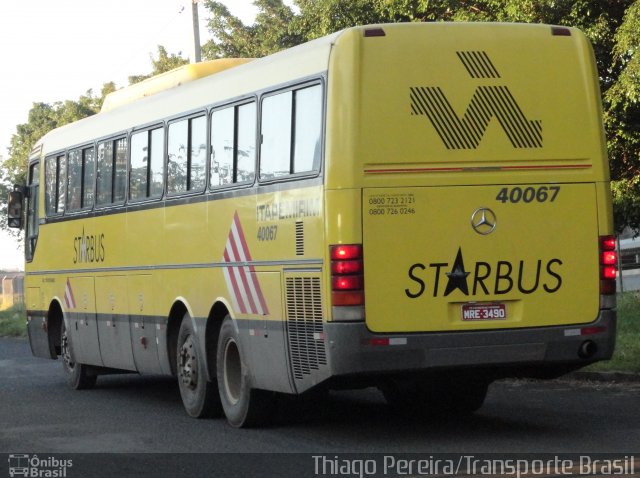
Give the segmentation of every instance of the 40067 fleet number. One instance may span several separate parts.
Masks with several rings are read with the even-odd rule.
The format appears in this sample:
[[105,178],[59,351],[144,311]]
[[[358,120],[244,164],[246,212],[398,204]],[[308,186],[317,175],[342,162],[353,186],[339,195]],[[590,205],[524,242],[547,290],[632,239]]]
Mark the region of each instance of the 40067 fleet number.
[[531,203],[535,201],[540,203],[549,202],[554,202],[560,191],[560,186],[541,186],[539,187],[527,187],[523,188],[519,187],[507,188],[509,187],[502,188],[496,196],[496,200],[505,203],[509,202],[514,204],[520,202],[527,203]]
[[258,241],[272,241],[276,239],[277,235],[278,226],[260,226],[257,231],[257,237]]

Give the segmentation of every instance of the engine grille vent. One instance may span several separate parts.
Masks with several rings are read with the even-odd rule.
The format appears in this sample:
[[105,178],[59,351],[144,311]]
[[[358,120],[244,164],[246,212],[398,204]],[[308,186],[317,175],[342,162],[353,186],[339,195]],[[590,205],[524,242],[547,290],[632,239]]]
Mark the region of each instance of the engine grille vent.
[[322,316],[322,307],[320,281],[320,277],[286,277],[286,297],[287,321],[289,344],[289,351],[293,375],[297,380],[301,380],[317,371],[323,366],[327,365]]
[[295,226],[295,239],[296,255],[300,256],[304,255],[304,223],[301,221],[296,221]]

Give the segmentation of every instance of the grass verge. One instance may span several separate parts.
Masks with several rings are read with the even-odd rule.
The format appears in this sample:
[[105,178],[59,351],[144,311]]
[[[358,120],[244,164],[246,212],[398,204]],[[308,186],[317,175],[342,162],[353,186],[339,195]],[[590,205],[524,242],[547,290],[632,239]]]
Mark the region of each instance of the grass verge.
[[27,333],[26,326],[26,318],[25,309],[23,304],[18,304],[0,312],[0,336],[19,337],[26,337]]
[[617,299],[617,335],[615,351],[611,360],[594,364],[584,369],[590,371],[615,371],[640,373],[640,292],[636,291],[618,294]]

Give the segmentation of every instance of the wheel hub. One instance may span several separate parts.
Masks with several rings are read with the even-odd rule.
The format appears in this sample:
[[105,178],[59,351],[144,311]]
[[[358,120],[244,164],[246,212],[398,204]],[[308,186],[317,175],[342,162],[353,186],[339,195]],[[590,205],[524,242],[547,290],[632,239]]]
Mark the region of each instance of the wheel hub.
[[69,370],[73,370],[75,364],[74,363],[71,356],[68,336],[66,330],[64,330],[61,339],[61,353],[62,359],[65,365]]
[[192,390],[196,389],[198,382],[198,376],[197,361],[194,348],[194,344],[191,336],[188,336],[180,348],[179,359],[179,374],[182,384]]

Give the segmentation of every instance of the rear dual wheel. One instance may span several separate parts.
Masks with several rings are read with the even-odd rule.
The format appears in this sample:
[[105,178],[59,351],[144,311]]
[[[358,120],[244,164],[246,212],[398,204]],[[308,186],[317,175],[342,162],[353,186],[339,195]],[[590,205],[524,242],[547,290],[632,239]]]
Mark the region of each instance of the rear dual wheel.
[[252,388],[246,357],[239,339],[239,333],[231,317],[227,315],[224,320],[220,331],[217,349],[217,379],[221,404],[228,421],[233,427],[253,427],[266,424],[272,418],[275,408],[275,393]]
[[217,383],[209,381],[206,376],[205,357],[198,346],[190,315],[185,313],[178,334],[176,357],[176,369],[182,402],[187,413],[194,418],[201,418],[221,415],[221,407],[218,392]]

